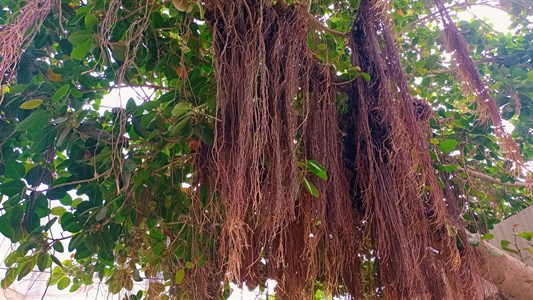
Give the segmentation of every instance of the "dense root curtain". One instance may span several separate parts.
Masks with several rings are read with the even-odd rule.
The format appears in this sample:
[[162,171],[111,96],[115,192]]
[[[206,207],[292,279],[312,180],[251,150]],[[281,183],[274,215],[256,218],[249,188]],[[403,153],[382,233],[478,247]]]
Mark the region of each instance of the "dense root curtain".
[[[307,12],[298,7],[274,7],[270,2],[254,1],[215,1],[207,3],[206,17],[212,26],[216,61],[217,97],[217,119],[215,144],[213,150],[214,169],[216,178],[213,187],[223,205],[223,218],[219,249],[226,267],[226,279],[252,285],[268,276],[278,281],[278,296],[297,299],[310,294],[317,278],[324,282],[326,289],[336,289],[341,283],[349,282],[352,287],[357,279],[343,275],[353,273],[357,264],[357,242],[346,179],[340,149],[340,140],[335,103],[336,92],[332,89],[328,70],[313,62],[307,43]],[[329,180],[325,181],[310,176],[306,177],[318,188],[320,195],[317,200],[300,186],[306,174],[303,166],[307,160],[316,160],[328,170]]]
[[[468,248],[467,242],[458,236],[450,236],[451,228],[457,228],[462,226],[450,218],[445,198],[433,168],[426,142],[421,129],[422,124],[417,123],[412,106],[412,101],[396,47],[390,31],[391,25],[386,15],[386,2],[363,0],[360,4],[359,11],[351,34],[353,63],[370,74],[371,78],[368,82],[360,78],[355,82],[349,104],[351,116],[348,129],[349,137],[353,138],[348,144],[354,164],[354,176],[352,180],[355,196],[363,210],[366,232],[371,237],[376,256],[377,277],[386,297],[392,299],[411,299],[422,298],[443,299],[447,297],[475,299],[477,295],[467,258],[461,255],[457,247],[458,240],[464,247]],[[470,250],[463,249],[463,254]]]
[[[441,299],[449,296],[470,298],[478,296],[470,269],[468,244],[458,236],[449,234],[462,225],[449,216],[445,198],[433,168],[425,139],[413,111],[413,106],[387,20],[385,2],[362,1],[351,37],[353,62],[371,75],[370,82],[359,78],[354,82],[349,101],[349,114],[341,130],[337,119],[336,94],[329,70],[315,61],[307,45],[308,11],[302,7],[272,6],[271,2],[238,0],[234,1],[208,1],[206,17],[213,30],[217,87],[217,119],[215,143],[211,154],[213,169],[207,169],[216,179],[209,184],[214,194],[211,201],[219,201],[222,209],[218,260],[224,267],[224,279],[252,285],[267,278],[278,280],[277,296],[284,299],[311,298],[315,282],[320,281],[326,290],[341,294],[385,296],[391,299]],[[302,167],[309,160],[316,160],[327,168],[329,177],[326,182],[307,175]],[[301,186],[305,177],[318,188],[319,198],[314,198]],[[457,244],[464,245],[460,253]]]

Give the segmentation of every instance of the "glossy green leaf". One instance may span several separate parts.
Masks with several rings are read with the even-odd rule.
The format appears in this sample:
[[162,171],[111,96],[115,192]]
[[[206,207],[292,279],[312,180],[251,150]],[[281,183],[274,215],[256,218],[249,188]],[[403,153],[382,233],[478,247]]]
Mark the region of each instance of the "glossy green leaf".
[[494,239],[494,235],[489,233],[484,235],[480,238],[483,240],[488,240],[486,241]]
[[51,214],[58,216],[62,216],[66,211],[66,208],[62,206],[56,206],[51,209]]
[[10,160],[5,163],[5,176],[12,179],[20,179],[24,177],[26,170],[23,164],[18,162],[14,160]]
[[45,111],[40,110],[34,112],[28,116],[28,117],[23,120],[16,126],[15,131],[19,131],[37,130],[42,128],[48,123],[50,119],[50,115]]
[[65,84],[55,92],[52,98],[52,102],[54,102],[54,103],[60,100],[67,95],[70,89],[70,84]]
[[178,269],[180,270],[176,271],[175,278],[175,283],[179,285],[180,284],[182,283],[185,277],[185,269]]
[[65,276],[62,276],[57,283],[57,288],[60,290],[62,290],[66,288],[70,285],[71,281],[69,277]]
[[172,116],[179,118],[181,117],[190,111],[191,107],[190,103],[184,102],[178,102],[174,107],[171,112]]
[[42,272],[48,267],[50,259],[50,255],[47,253],[40,253],[37,260],[37,264],[38,270]]
[[93,45],[93,41],[94,40],[90,39],[84,42],[79,44],[74,47],[71,53],[71,57],[76,60],[80,60],[85,58],[91,49]]
[[[63,266],[61,262],[55,255],[51,255],[51,258],[53,262],[57,265],[61,267]],[[58,251],[61,252],[63,251]]]
[[26,186],[25,183],[20,180],[13,180],[6,183],[0,183],[0,194],[2,194],[6,196],[14,196],[21,193]]
[[80,31],[76,31],[71,34],[68,39],[71,44],[77,45],[85,43],[89,40],[93,40],[92,34],[93,35],[92,31],[86,30],[82,30]]
[[17,277],[17,269],[15,268],[9,268],[8,270],[7,268],[6,274],[2,280],[0,282],[0,286],[4,289],[8,289],[15,281]]
[[318,190],[314,184],[310,181],[305,178],[303,184],[307,191],[314,197],[319,197],[319,193]]
[[32,99],[21,104],[20,107],[21,109],[28,110],[34,109],[39,107],[43,103],[43,99]]
[[97,17],[93,14],[87,14],[84,19],[84,23],[87,30],[95,30],[96,25],[100,22],[99,21]]
[[531,241],[533,238],[533,232],[518,232],[520,233],[516,233],[515,235],[522,238],[526,239],[527,241]]
[[[502,249],[508,252],[515,254],[515,255],[519,255],[519,252],[515,249],[509,247],[511,244],[511,242],[507,240],[501,240],[500,242]],[[514,248],[514,245],[513,246]]]
[[458,144],[457,140],[453,139],[447,139],[443,141],[442,140],[439,144],[439,147],[443,153],[448,154],[455,150]]
[[365,72],[360,72],[359,74],[366,82],[370,82],[371,80],[371,75]]
[[37,257],[31,256],[33,257],[26,257],[21,261],[19,263],[17,267],[18,277],[17,275],[17,280],[21,280],[23,278],[31,272],[35,266],[37,261]]
[[324,180],[328,180],[328,177],[326,169],[319,163],[317,161],[313,160],[307,160],[307,170],[311,173],[317,176],[321,179]]

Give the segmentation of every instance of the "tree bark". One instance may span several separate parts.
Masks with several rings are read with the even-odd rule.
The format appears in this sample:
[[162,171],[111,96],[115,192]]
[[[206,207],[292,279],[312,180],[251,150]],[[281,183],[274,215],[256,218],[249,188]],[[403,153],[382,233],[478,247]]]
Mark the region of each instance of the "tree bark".
[[477,249],[477,251],[481,251],[484,258],[483,264],[480,269],[482,270],[480,276],[484,279],[493,284],[513,299],[520,300],[528,300],[533,299],[533,268],[503,252],[487,242],[483,242]]

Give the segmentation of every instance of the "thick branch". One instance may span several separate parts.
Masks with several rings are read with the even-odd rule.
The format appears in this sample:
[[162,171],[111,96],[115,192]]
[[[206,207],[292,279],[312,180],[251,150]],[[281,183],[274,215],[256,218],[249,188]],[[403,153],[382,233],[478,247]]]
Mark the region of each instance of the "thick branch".
[[503,252],[487,242],[482,242],[481,246],[477,247],[476,250],[484,257],[480,276],[486,280],[499,288],[514,299],[521,300],[526,300],[531,299],[533,292],[533,268]]
[[471,176],[485,181],[488,182],[504,186],[513,187],[523,188],[527,188],[528,184],[524,182],[503,182],[499,179],[477,171],[472,170],[468,168],[458,168],[459,171],[462,171]]

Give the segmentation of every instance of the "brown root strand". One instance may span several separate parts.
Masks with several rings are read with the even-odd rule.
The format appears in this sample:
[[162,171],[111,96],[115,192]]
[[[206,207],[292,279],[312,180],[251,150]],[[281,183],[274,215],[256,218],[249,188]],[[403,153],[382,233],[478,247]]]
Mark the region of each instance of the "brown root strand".
[[[16,19],[15,23],[6,26],[0,30],[0,39],[1,43],[0,50],[0,81],[9,83],[13,77],[16,68],[22,54],[40,28],[42,23],[52,8],[54,3],[52,0],[48,0],[40,1],[35,0],[28,1],[26,5],[20,9],[20,14]],[[4,87],[0,86],[0,105],[4,97]]]
[[448,230],[452,223],[446,207],[445,197],[435,174],[425,138],[412,108],[413,101],[410,95],[386,14],[385,2],[375,3],[367,0],[362,2],[352,35],[353,64],[360,67],[371,75],[369,83],[358,77],[354,85],[354,92],[350,100],[353,137],[355,175],[352,181],[364,212],[366,235],[370,236],[378,270],[376,274],[377,288],[382,288],[382,294],[389,299],[441,299],[452,296],[457,297],[476,294],[477,290],[457,285],[468,265],[468,257],[461,256],[456,245],[456,237],[449,235]]
[[490,121],[494,129],[494,133],[504,153],[508,159],[516,163],[518,167],[515,171],[515,175],[520,175],[524,170],[528,174],[526,180],[530,186],[532,182],[530,173],[524,159],[521,154],[519,147],[510,134],[506,132],[503,126],[499,110],[488,89],[482,81],[474,62],[470,56],[467,42],[449,15],[447,10],[441,0],[433,0],[439,13],[444,27],[444,38],[446,46],[453,55],[452,56],[458,66],[457,69],[462,84],[462,88],[465,94],[474,96],[477,104],[481,119]]
[[[307,11],[301,7],[280,8],[261,2],[238,1],[222,2],[208,2],[206,16],[213,29],[217,86],[217,120],[213,153],[213,161],[216,179],[213,185],[222,204],[223,216],[219,253],[225,267],[226,280],[249,284],[269,278],[277,280],[277,297],[284,299],[302,299],[312,295],[314,281],[321,280],[324,290],[334,292],[341,286],[353,288],[360,279],[353,275],[358,266],[358,242],[355,218],[351,213],[348,182],[343,163],[335,100],[336,95],[328,70],[315,63],[307,44]],[[330,177],[327,181],[314,178],[299,167],[299,163],[314,159],[325,166]],[[300,186],[304,176],[314,184],[321,193],[317,200]]]

